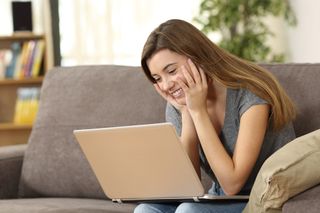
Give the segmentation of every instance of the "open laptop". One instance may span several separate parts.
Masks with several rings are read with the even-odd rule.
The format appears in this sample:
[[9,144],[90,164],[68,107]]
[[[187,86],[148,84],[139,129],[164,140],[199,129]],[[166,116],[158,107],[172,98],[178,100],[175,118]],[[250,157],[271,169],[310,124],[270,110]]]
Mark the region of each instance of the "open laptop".
[[177,201],[188,200],[201,201],[233,199],[236,200],[246,200],[249,196],[215,196],[210,194],[206,194],[199,178],[187,154],[184,150],[180,142],[173,125],[169,123],[154,124],[92,129],[75,130],[74,134],[95,174],[106,196],[116,202],[137,201]]

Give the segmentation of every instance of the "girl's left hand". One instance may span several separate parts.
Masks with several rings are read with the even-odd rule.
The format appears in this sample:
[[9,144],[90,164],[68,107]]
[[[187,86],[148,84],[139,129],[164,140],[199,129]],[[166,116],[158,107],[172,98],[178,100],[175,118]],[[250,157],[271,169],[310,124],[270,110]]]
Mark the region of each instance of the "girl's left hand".
[[187,61],[188,67],[184,66],[182,66],[182,71],[184,76],[186,80],[184,81],[180,78],[178,82],[185,94],[186,102],[187,107],[190,112],[190,113],[199,111],[203,110],[207,110],[206,103],[208,86],[207,81],[206,75],[202,69],[200,68],[198,69],[193,62],[189,59]]

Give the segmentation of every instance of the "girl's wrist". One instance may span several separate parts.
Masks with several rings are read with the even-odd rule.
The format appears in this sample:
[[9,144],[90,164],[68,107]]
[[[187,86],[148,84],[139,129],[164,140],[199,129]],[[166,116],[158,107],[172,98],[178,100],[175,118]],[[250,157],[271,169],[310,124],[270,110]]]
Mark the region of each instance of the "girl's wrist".
[[180,112],[182,116],[185,115],[189,114],[188,111],[187,107],[181,107],[180,110]]
[[190,111],[190,115],[194,121],[202,118],[205,116],[208,116],[208,112],[207,109],[201,109],[194,111]]

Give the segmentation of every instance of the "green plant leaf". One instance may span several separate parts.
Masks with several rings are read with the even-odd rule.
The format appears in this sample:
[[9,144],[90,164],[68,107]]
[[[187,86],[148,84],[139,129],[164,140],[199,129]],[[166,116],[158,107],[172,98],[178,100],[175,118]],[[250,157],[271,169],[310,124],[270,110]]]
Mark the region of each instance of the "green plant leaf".
[[222,35],[222,40],[217,45],[242,58],[253,61],[262,62],[283,62],[285,58],[284,54],[271,54],[272,50],[266,43],[268,38],[274,36],[274,34],[267,26],[264,22],[264,18],[267,16],[283,17],[289,25],[294,26],[297,24],[297,20],[288,0],[222,0],[202,0],[199,7],[199,15],[193,20],[200,25],[203,32],[208,35],[209,33],[218,32]]

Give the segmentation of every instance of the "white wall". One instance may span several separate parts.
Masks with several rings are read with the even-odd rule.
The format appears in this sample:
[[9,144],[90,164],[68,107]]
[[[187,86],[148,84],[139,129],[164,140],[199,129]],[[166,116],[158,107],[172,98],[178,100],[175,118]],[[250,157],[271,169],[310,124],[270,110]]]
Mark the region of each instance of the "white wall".
[[289,0],[297,17],[298,24],[295,28],[287,27],[288,47],[289,59],[290,62],[320,62],[320,0]]
[[0,16],[1,24],[0,31],[0,35],[8,35],[12,34],[13,30],[12,22],[11,5],[11,1],[7,0],[1,0],[0,3]]

